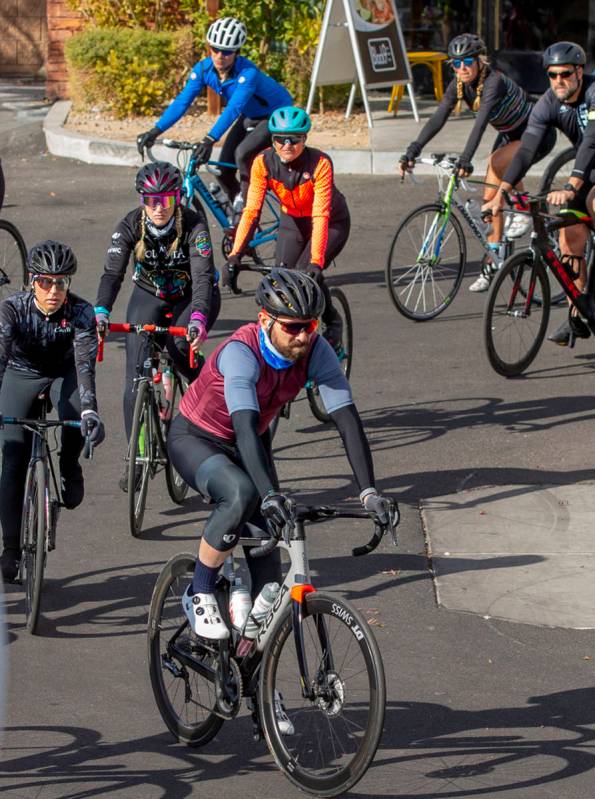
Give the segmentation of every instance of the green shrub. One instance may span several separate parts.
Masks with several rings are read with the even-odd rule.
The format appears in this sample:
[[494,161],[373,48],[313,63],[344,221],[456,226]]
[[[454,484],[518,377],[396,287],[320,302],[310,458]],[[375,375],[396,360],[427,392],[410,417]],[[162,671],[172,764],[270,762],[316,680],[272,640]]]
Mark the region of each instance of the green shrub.
[[137,0],[68,0],[68,5],[73,9],[81,13],[90,26],[106,28],[140,28],[161,31],[174,30],[189,23],[187,15],[182,11],[180,0]]
[[95,107],[121,117],[137,114],[152,115],[158,114],[181,88],[196,57],[192,31],[188,28],[173,32],[157,32],[142,30],[90,28],[68,39],[65,49],[72,97],[76,108]]

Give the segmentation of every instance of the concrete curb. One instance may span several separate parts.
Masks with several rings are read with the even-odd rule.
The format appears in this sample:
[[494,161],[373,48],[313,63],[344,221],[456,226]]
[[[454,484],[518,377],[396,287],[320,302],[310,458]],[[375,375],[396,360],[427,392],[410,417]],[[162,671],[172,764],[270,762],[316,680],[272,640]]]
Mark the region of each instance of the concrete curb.
[[[68,131],[64,128],[71,106],[71,101],[58,101],[52,107],[45,118],[43,126],[47,148],[52,155],[77,159],[86,163],[93,164],[139,167],[142,163],[134,143],[90,137]],[[332,159],[336,174],[377,175],[396,175],[396,166],[402,151],[392,150],[347,150],[330,148],[326,150]],[[555,148],[551,155],[531,168],[528,173],[529,176],[541,176],[547,165],[558,152],[569,145],[564,142]],[[175,153],[170,149],[157,146],[154,150],[155,155],[165,161],[175,163]],[[486,157],[475,158],[475,174],[480,175],[485,174],[487,167]],[[429,165],[421,164],[416,167],[416,175],[435,175],[435,169]],[[218,157],[219,149],[214,149],[214,158]]]

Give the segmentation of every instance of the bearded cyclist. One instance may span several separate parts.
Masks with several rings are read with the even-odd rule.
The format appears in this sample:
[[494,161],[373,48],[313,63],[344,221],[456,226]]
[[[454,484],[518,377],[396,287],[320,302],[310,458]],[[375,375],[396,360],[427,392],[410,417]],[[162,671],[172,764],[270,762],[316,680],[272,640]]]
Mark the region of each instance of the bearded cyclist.
[[[173,101],[151,130],[137,137],[137,147],[142,157],[144,147],[151,147],[159,136],[178,121],[205,87],[209,87],[222,97],[226,107],[207,135],[194,147],[199,163],[207,162],[216,143],[228,132],[220,154],[220,161],[235,163],[238,168],[241,184],[237,180],[234,168],[222,167],[218,180],[236,211],[240,210],[245,199],[251,164],[255,155],[270,144],[270,136],[267,126],[268,117],[276,108],[291,104],[292,98],[288,91],[249,60],[238,53],[247,40],[246,26],[234,17],[224,17],[212,22],[205,37],[210,48],[210,56],[196,63],[183,90]],[[252,130],[248,131],[245,123],[249,120],[254,123]]]
[[[251,535],[244,526],[248,522],[277,535],[291,518],[292,502],[280,489],[272,454],[269,426],[284,404],[293,400],[309,378],[316,381],[326,408],[339,431],[358,486],[360,499],[365,509],[382,523],[389,523],[389,501],[376,492],[371,452],[349,386],[333,348],[315,332],[325,302],[322,292],[313,279],[297,271],[273,268],[257,288],[258,322],[244,325],[218,346],[207,360],[199,378],[188,388],[168,434],[168,451],[173,465],[186,482],[215,505],[203,529],[194,576],[183,597],[183,608],[195,634],[220,641],[229,635],[218,608],[214,590],[219,569],[241,535]],[[281,564],[278,550],[263,558],[252,558],[247,548],[246,557],[252,580],[252,597],[256,597],[268,581],[281,582]]]
[[[493,200],[485,205],[482,210],[489,211],[494,215],[499,214],[504,201],[503,191],[510,191],[526,173],[543,141],[556,129],[561,130],[578,150],[570,179],[562,188],[551,191],[547,198],[549,203],[559,206],[566,205],[567,209],[592,216],[595,211],[594,171],[595,165],[595,76],[584,73],[586,58],[584,50],[577,43],[562,41],[551,45],[544,51],[543,64],[549,77],[550,87],[535,105],[521,140],[520,148],[506,172]],[[586,263],[584,255],[588,232],[583,224],[560,229],[559,236],[562,261],[567,263],[576,277],[575,283],[580,290],[584,290],[586,283]],[[588,338],[591,330],[579,316],[570,316],[548,339],[562,346],[567,346],[572,331],[576,337]]]
[[[491,67],[486,56],[487,49],[484,41],[474,34],[466,33],[453,38],[447,47],[454,77],[445,90],[444,96],[433,116],[429,119],[416,140],[409,145],[399,164],[401,177],[413,170],[415,163],[423,148],[442,128],[453,111],[459,115],[463,101],[476,116],[471,133],[458,161],[458,175],[464,178],[473,172],[472,159],[489,123],[497,133],[488,162],[485,184],[499,183],[517,151],[535,101],[509,77]],[[530,225],[530,218],[524,215],[514,215],[506,232],[501,216],[495,217],[488,238],[490,249],[496,252],[500,249],[503,235],[510,239],[522,236]],[[487,291],[493,274],[492,264],[487,264],[485,269],[469,287],[472,292]],[[556,141],[555,131],[550,130],[533,155],[531,164],[546,156],[552,149]],[[484,201],[492,200],[496,189],[486,184],[484,191]]]
[[305,272],[319,284],[325,297],[325,310],[323,318],[327,331],[326,336],[337,348],[341,343],[342,334],[340,317],[333,307],[323,275],[324,271],[344,248],[350,233],[350,216],[345,197],[335,186],[332,160],[324,152],[306,145],[307,135],[311,128],[311,117],[301,108],[291,106],[277,109],[271,116],[268,125],[274,145],[256,157],[252,166],[247,200],[223,276],[223,284],[237,292],[236,280],[241,258],[257,227],[267,190],[274,192],[281,202],[281,216],[276,247],[275,260],[280,266]]
[[[3,415],[32,418],[38,415],[38,395],[46,386],[51,385],[50,396],[61,420],[81,420],[81,428],[62,428],[59,461],[60,465],[62,502],[67,509],[77,508],[84,498],[84,481],[79,459],[86,435],[97,447],[104,439],[104,427],[97,413],[95,374],[97,340],[93,306],[68,290],[77,268],[77,259],[69,246],[49,240],[32,247],[28,256],[28,268],[31,280],[30,290],[15,293],[0,303],[0,424]],[[0,517],[4,548],[0,561],[3,578],[9,582],[16,578],[21,557],[20,534],[25,478],[31,450],[31,433],[16,425],[2,429],[2,471],[0,479]]]
[[[134,260],[133,285],[126,313],[127,322],[188,327],[188,340],[166,336],[166,346],[179,372],[191,381],[198,373],[189,367],[189,346],[197,353],[219,313],[220,299],[209,231],[204,215],[182,205],[180,192],[182,177],[178,169],[167,162],[152,162],[142,167],[136,177],[136,189],[140,197],[141,205],[126,215],[117,226],[112,236],[98,290],[95,310],[97,326],[106,328],[130,260]],[[145,360],[147,343],[145,337],[129,335],[126,339],[126,377],[123,403],[126,435],[130,438],[134,406],[134,381],[137,376],[137,365]],[[121,490],[127,491],[127,470],[119,482]]]

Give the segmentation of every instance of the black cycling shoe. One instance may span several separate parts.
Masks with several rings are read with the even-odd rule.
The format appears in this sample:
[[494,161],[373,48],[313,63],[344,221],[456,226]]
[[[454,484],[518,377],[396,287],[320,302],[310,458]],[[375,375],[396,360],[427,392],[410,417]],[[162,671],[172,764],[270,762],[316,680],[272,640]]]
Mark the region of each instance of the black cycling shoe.
[[[128,471],[129,473],[128,465],[126,465],[123,475],[120,479],[118,484],[120,488],[124,493],[128,493]],[[135,467],[135,491],[139,490],[142,477],[142,466],[138,464]]]
[[61,474],[61,488],[62,502],[67,509],[73,509],[77,507],[82,503],[84,496],[84,480],[81,465],[77,463],[73,466],[70,466],[67,472],[63,470]]
[[572,331],[575,337],[585,339],[590,338],[591,332],[588,326],[584,320],[578,316],[572,315],[569,319],[569,324]]
[[568,319],[565,319],[563,323],[548,337],[548,340],[560,346],[568,346],[571,333],[570,325]]
[[236,294],[241,294],[242,290],[237,285],[239,269],[232,264],[226,263],[223,268],[222,273],[222,286],[230,293]]
[[341,317],[336,310],[332,309],[332,319],[326,326],[323,336],[337,352],[341,349],[343,336],[343,322]]
[[5,548],[0,558],[0,566],[3,580],[7,582],[14,582],[18,574],[21,557],[21,551],[18,549]]

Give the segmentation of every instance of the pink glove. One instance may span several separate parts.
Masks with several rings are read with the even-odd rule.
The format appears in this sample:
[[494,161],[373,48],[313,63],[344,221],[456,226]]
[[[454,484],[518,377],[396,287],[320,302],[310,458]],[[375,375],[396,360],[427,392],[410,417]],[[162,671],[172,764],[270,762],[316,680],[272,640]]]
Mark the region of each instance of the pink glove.
[[192,339],[197,338],[201,344],[202,343],[207,340],[208,336],[207,325],[207,318],[201,312],[195,311],[192,312],[188,326],[188,336]]

